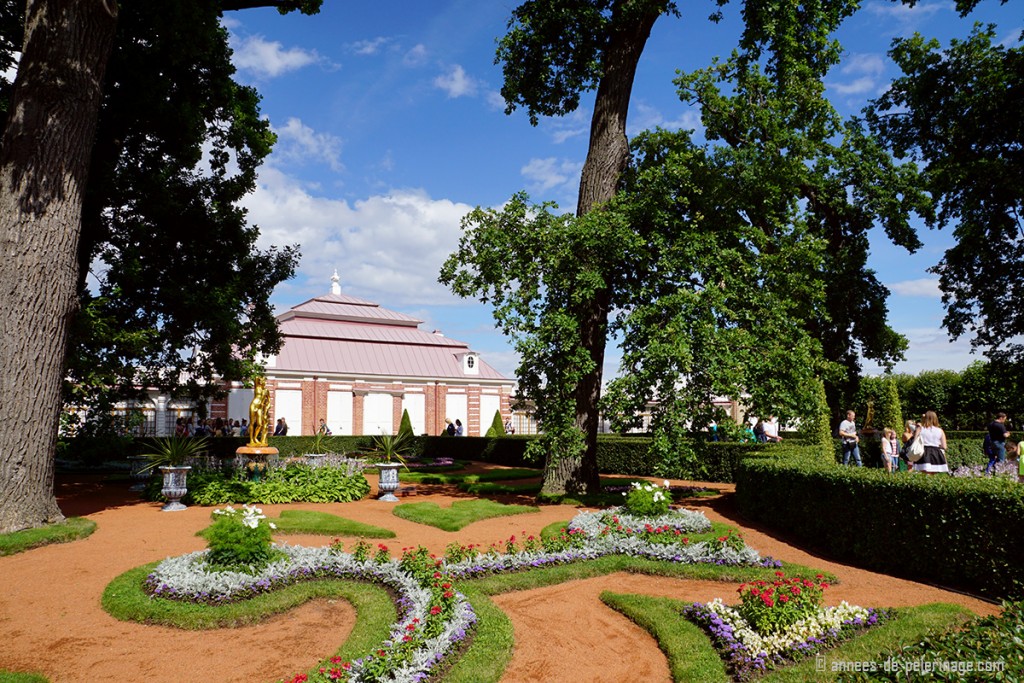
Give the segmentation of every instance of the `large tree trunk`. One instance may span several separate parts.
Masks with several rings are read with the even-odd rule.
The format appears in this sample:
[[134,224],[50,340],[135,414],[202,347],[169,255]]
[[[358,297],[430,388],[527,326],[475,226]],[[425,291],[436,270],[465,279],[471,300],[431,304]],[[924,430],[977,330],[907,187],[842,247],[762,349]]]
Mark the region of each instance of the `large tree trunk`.
[[[588,153],[582,172],[577,211],[580,217],[613,198],[617,190],[620,176],[627,166],[629,153],[626,125],[629,102],[637,65],[653,25],[665,8],[654,2],[643,14],[634,12],[629,21],[622,20],[619,2],[613,12],[613,30],[603,57],[603,74],[596,94]],[[567,493],[599,493],[600,485],[596,451],[599,420],[598,402],[600,398],[611,291],[605,287],[581,307],[576,316],[580,323],[581,342],[595,366],[576,387],[576,424],[585,433],[586,449],[580,458],[563,457],[547,464],[542,493],[549,495],[563,495]],[[594,267],[599,267],[603,255],[593,254]]]
[[0,340],[0,488],[0,534],[63,520],[53,492],[54,460],[68,325],[74,310],[78,269],[77,256],[82,200],[100,102],[103,75],[115,34],[117,9],[113,0],[31,0],[27,1],[25,43],[14,90],[11,112],[0,146],[0,289],[2,336]]

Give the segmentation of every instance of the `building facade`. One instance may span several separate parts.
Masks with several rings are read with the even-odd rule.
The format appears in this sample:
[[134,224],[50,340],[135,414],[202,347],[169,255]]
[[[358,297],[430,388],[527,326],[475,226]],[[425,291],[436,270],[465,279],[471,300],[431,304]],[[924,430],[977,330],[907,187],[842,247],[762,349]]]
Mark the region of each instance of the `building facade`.
[[[335,272],[330,293],[305,301],[277,317],[285,341],[278,355],[264,359],[267,386],[271,396],[271,422],[284,417],[291,435],[315,434],[322,418],[334,435],[368,435],[397,433],[403,411],[408,411],[415,434],[441,434],[448,419],[461,422],[466,436],[483,436],[498,412],[503,422],[511,418],[510,401],[515,382],[501,375],[463,342],[419,329],[421,320],[383,308],[373,302],[342,294]],[[210,403],[210,418],[246,419],[253,392],[237,383],[230,387],[226,398]]]

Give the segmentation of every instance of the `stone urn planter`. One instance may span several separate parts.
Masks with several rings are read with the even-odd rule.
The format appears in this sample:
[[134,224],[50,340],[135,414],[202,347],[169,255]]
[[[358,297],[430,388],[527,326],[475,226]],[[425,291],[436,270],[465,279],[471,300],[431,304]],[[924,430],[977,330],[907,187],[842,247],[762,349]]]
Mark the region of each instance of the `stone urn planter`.
[[159,469],[163,476],[163,486],[161,492],[168,502],[162,507],[162,511],[178,511],[187,509],[187,506],[180,502],[181,498],[187,493],[187,474],[191,470],[191,466],[160,466]]
[[398,502],[398,498],[393,494],[399,487],[399,479],[398,472],[399,468],[403,466],[401,463],[378,463],[379,477],[378,487],[379,491],[378,499],[387,502]]

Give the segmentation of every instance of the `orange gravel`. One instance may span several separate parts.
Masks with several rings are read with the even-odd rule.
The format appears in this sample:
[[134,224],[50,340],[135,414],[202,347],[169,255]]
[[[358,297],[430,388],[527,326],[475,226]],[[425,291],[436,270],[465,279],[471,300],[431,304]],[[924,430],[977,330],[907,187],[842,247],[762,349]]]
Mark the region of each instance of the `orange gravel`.
[[[206,547],[196,533],[210,524],[210,508],[192,507],[182,512],[162,513],[159,504],[139,501],[125,483],[84,476],[58,478],[58,501],[66,516],[85,516],[97,523],[97,532],[83,541],[40,548],[0,559],[0,670],[41,672],[54,683],[148,681],[153,683],[277,681],[299,672],[334,651],[346,638],[355,620],[354,610],[344,601],[315,601],[255,626],[199,632],[117,621],[101,609],[101,595],[110,580],[139,565]],[[647,633],[601,603],[597,596],[604,590],[704,601],[735,594],[732,584],[619,574],[498,596],[494,600],[512,618],[516,647],[503,681],[668,681],[667,662]],[[739,526],[747,542],[765,555],[831,571],[841,580],[825,594],[830,605],[844,600],[865,606],[902,606],[938,602],[958,603],[980,614],[998,613],[995,605],[960,594],[835,563],[787,543],[775,535],[744,523],[732,506],[731,486],[713,485],[724,491],[721,497],[692,501],[710,517]],[[551,522],[569,520],[577,510],[568,506],[543,506],[540,513],[480,521],[454,534],[403,520],[391,514],[392,504],[370,499],[348,504],[264,505],[264,513],[274,518],[284,508],[318,510],[394,530],[398,536],[385,542],[396,555],[402,547],[422,545],[439,554],[452,540],[487,545],[524,532],[535,533]],[[422,487],[409,501],[431,500],[443,506],[463,496],[451,487]],[[331,540],[315,536],[289,536],[278,539],[300,545],[323,545]]]

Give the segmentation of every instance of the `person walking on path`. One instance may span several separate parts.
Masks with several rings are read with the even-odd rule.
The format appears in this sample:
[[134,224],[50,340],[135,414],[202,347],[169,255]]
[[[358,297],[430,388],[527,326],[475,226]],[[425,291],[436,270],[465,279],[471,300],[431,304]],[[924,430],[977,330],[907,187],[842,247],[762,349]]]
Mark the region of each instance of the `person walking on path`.
[[842,450],[843,466],[849,465],[851,457],[851,455],[857,467],[863,467],[859,447],[859,439],[855,422],[855,412],[849,409],[846,414],[846,420],[840,423],[839,428],[839,435],[842,441]]
[[927,411],[921,420],[920,435],[924,449],[924,455],[914,465],[915,470],[927,474],[950,473],[945,455],[947,444],[946,436],[939,424],[936,413],[932,411]]
[[1004,412],[999,412],[996,416],[995,420],[988,425],[987,429],[991,440],[995,458],[1000,463],[1005,462],[1006,458],[1006,442],[1007,438],[1011,433],[1007,428],[1005,423],[1008,415]]

